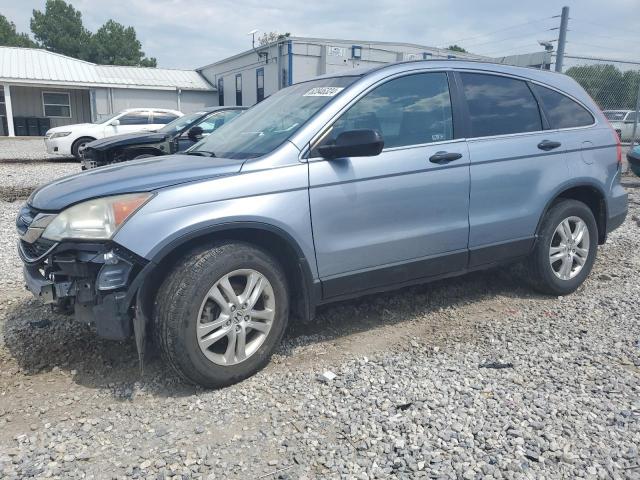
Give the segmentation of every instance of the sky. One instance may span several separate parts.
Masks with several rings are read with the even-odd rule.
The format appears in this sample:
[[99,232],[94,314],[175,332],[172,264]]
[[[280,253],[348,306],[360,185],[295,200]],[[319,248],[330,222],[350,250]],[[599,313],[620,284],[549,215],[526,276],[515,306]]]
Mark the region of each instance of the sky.
[[[264,32],[289,32],[295,36],[387,41],[420,44],[435,47],[445,47],[456,42],[471,52],[493,57],[541,51],[538,40],[555,40],[558,33],[559,17],[563,4],[571,8],[566,54],[591,56],[640,61],[639,0],[567,0],[560,2],[549,0],[476,0],[457,0],[453,2],[425,0],[324,0],[320,1],[278,0],[267,2],[259,0],[69,0],[82,13],[85,26],[93,32],[109,19],[134,27],[146,55],[157,58],[159,67],[194,69],[251,48],[251,36],[246,33],[258,29],[258,35]],[[29,24],[33,9],[44,10],[45,0],[0,0],[0,12],[16,24],[18,31],[30,33]]]

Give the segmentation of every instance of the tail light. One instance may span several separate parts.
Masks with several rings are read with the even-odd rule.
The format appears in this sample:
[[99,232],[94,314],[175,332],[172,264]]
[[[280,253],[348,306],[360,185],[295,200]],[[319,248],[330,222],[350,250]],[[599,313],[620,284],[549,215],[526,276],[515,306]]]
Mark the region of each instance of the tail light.
[[607,118],[603,116],[606,120],[614,135],[616,143],[616,147],[617,163],[619,168],[623,167],[622,166],[622,148],[620,136],[618,133],[611,124]]

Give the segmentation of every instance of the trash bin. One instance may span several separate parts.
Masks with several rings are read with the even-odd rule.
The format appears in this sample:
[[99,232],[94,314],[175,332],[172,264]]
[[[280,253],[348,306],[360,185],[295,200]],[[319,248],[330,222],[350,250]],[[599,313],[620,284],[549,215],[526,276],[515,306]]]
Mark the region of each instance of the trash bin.
[[39,136],[38,119],[37,117],[28,117],[27,119],[26,117],[27,127],[27,131],[29,136]]
[[41,136],[45,136],[46,132],[51,128],[51,125],[50,118],[38,118],[38,125],[39,135]]
[[14,127],[15,135],[18,136],[27,136],[28,134],[26,119],[23,117],[14,117]]

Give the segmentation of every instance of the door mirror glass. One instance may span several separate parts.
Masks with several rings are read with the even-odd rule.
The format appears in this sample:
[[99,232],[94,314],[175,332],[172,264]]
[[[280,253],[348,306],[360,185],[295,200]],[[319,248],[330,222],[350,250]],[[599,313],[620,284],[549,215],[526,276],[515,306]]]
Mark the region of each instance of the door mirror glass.
[[358,157],[375,156],[380,154],[384,146],[384,142],[381,135],[377,130],[369,129],[354,130],[344,131],[337,136],[335,143],[322,145],[317,150],[323,158],[332,159],[347,157]]
[[120,125],[120,121],[117,119],[113,120],[108,124],[111,126],[118,126]]
[[195,126],[191,128],[190,128],[187,135],[190,140],[194,141],[198,141],[202,139],[203,137],[203,128],[199,126]]

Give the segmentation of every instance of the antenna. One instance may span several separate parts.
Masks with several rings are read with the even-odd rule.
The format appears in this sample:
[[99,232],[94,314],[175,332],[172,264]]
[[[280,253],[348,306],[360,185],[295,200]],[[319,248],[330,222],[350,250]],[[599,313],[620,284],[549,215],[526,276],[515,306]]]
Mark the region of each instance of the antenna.
[[252,48],[255,49],[255,34],[259,31],[256,29],[254,29],[247,33],[247,35],[252,35]]

